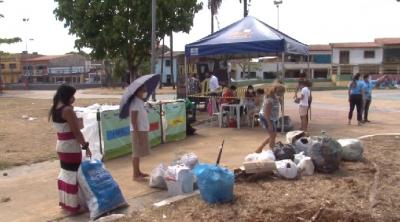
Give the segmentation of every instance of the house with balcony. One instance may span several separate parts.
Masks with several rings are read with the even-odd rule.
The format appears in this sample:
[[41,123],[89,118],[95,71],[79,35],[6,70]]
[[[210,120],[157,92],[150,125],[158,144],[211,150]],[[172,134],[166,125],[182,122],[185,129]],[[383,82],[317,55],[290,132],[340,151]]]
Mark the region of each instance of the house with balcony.
[[[332,49],[331,49],[330,45],[310,45],[310,51],[309,56],[299,55],[286,55],[284,66],[286,79],[297,79],[301,73],[305,73],[313,79],[329,79],[331,70]],[[279,57],[265,57],[263,58],[259,58],[258,61],[238,60],[230,61],[233,72],[233,78],[237,80],[248,79],[273,80],[282,73],[282,59]]]
[[351,79],[353,75],[357,73],[364,74],[369,74],[373,75],[378,74],[383,72],[383,68],[382,64],[383,60],[383,49],[380,43],[374,42],[361,42],[359,43],[331,43],[332,51],[332,74],[337,80],[342,81],[347,81]]
[[26,59],[40,56],[36,53],[32,54],[23,53],[9,54],[4,54],[4,53],[0,55],[0,74],[1,82],[5,84],[12,84],[17,83],[21,81],[22,65],[23,60]]
[[383,57],[382,66],[381,70],[383,74],[392,75],[400,75],[400,38],[378,38],[374,41],[379,44],[380,44],[383,50]]
[[65,54],[67,55],[44,56],[23,60],[23,76],[27,79],[32,83],[84,83],[88,78],[88,74],[91,68],[91,62],[85,57],[81,55],[77,54]]

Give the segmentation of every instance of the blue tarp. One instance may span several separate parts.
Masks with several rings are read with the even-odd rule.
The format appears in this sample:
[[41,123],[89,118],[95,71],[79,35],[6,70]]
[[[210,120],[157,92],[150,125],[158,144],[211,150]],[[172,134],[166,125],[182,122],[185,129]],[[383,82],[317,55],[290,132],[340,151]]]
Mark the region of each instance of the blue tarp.
[[222,57],[233,58],[248,57],[253,58],[271,55],[283,52],[293,54],[308,54],[308,46],[275,29],[263,22],[251,16],[248,16],[220,30],[195,42],[185,46],[185,55],[190,57],[194,56],[207,57]]

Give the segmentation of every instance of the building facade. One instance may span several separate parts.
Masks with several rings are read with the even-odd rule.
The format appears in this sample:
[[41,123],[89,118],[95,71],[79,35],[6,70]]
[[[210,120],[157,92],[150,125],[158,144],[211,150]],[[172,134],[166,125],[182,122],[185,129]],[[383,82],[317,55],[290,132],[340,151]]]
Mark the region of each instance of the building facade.
[[98,67],[93,66],[90,60],[83,56],[78,54],[65,54],[67,55],[46,56],[36,57],[38,58],[27,59],[23,61],[23,76],[27,79],[32,83],[85,83],[90,81],[89,73],[91,73],[92,82],[97,81],[102,77],[95,78],[98,74]]
[[[177,61],[178,61],[177,57],[184,54],[184,52],[178,51],[174,52],[173,53],[173,59],[171,62],[170,56],[170,52],[165,53],[164,55],[163,64],[162,63],[162,59],[160,55],[157,59],[156,62],[155,72],[161,74],[161,80],[163,84],[164,85],[168,86],[172,85],[172,82],[176,83],[178,70],[178,65]],[[173,66],[173,72],[171,75],[171,66]]]
[[15,53],[17,54],[1,54],[0,57],[0,74],[1,82],[5,84],[12,84],[17,83],[21,81],[22,70],[23,66],[22,64],[24,59],[40,56],[36,54],[19,53]]

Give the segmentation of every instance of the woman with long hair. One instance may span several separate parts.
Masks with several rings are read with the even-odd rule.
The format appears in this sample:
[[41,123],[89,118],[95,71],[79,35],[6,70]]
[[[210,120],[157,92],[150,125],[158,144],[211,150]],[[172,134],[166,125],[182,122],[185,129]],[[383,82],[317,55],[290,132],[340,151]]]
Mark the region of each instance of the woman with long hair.
[[275,141],[277,133],[277,127],[279,118],[280,104],[280,96],[284,95],[285,89],[284,85],[279,84],[274,84],[274,85],[266,89],[266,93],[263,104],[260,111],[259,118],[260,116],[260,121],[265,129],[267,128],[268,136],[256,150],[255,152],[258,153],[262,152],[263,148],[268,144],[270,149],[273,149],[275,145]]
[[75,100],[74,95],[76,91],[74,87],[67,85],[61,85],[54,96],[53,100],[53,104],[49,112],[49,120],[51,119],[57,132],[57,144],[56,148],[60,162],[61,167],[58,179],[59,200],[59,204],[63,209],[72,214],[75,214],[84,209],[84,200],[78,196],[79,192],[79,188],[77,180],[77,172],[82,159],[82,150],[86,150],[86,155],[91,156],[88,142],[86,142],[80,130],[79,122],[72,105]]
[[357,110],[357,119],[359,127],[362,123],[362,113],[363,101],[365,90],[365,85],[362,80],[361,82],[360,80],[360,76],[362,76],[358,73],[356,74],[355,74],[352,80],[349,84],[349,87],[348,92],[350,108],[348,116],[348,124],[351,125],[351,122],[353,114],[354,108],[358,109]]

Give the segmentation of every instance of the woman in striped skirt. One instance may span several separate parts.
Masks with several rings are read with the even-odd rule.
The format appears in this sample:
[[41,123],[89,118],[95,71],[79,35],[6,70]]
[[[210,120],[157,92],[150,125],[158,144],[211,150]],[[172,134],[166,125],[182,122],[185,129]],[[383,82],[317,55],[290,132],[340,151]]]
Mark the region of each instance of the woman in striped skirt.
[[86,154],[90,157],[91,153],[88,147],[90,145],[85,140],[80,130],[79,122],[72,105],[75,100],[74,95],[76,91],[74,87],[66,85],[61,85],[58,89],[53,99],[53,104],[49,113],[49,119],[51,118],[54,126],[57,132],[57,144],[56,148],[60,161],[61,168],[58,179],[59,205],[65,210],[72,214],[78,213],[83,205],[84,201],[78,197],[79,190],[79,186],[77,182],[77,172],[82,159],[82,150],[86,150]]

